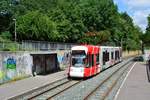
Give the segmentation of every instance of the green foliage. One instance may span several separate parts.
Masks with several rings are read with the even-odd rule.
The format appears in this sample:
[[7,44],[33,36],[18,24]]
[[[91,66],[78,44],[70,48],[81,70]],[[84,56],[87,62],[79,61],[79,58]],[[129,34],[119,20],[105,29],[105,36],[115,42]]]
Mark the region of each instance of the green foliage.
[[8,31],[4,32],[2,32],[1,35],[2,38],[5,39],[11,39],[12,38],[12,34]]
[[[14,2],[12,3],[8,0],[3,0],[1,1],[0,2],[0,11],[5,10],[14,15],[10,17],[9,16],[9,21],[7,23],[7,17],[4,17],[4,21],[3,24],[0,24],[3,28],[0,31],[0,32],[4,31],[9,28],[8,32],[9,31],[14,36],[13,30],[15,29],[9,26],[11,26],[13,22],[10,19],[14,18],[14,16],[17,20],[17,38],[19,41],[24,40],[36,40],[40,41],[41,40],[53,42],[62,42],[81,43],[96,44],[94,45],[100,44],[109,43],[108,42],[114,45],[120,46],[122,40],[122,44],[125,50],[126,49],[136,49],[140,48],[140,39],[144,39],[141,37],[143,37],[142,32],[139,27],[135,26],[132,19],[126,12],[122,13],[119,13],[118,10],[117,6],[114,4],[113,0],[19,0],[19,2]],[[149,28],[146,30],[150,30]]]
[[58,37],[58,33],[56,29],[56,25],[55,22],[51,21],[48,16],[47,16],[43,14],[38,11],[31,11],[26,14],[18,18],[17,23],[17,27],[18,39],[21,40],[25,39],[40,40],[48,40],[46,41],[50,40],[53,41]]
[[4,48],[1,50],[6,51],[17,51],[18,50],[17,46],[20,44],[16,43],[12,43],[14,42],[10,43],[12,42],[7,42],[6,44],[5,42]]
[[150,47],[150,15],[147,17],[148,23],[145,34],[144,34],[142,39],[145,45],[149,47]]

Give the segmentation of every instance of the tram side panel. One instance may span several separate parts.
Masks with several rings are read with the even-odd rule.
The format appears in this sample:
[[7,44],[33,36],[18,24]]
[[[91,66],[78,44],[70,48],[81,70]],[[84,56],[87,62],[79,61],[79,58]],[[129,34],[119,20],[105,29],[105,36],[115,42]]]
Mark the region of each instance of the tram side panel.
[[100,73],[99,69],[100,71],[99,65],[100,67],[99,62],[99,47],[97,46],[89,46],[91,47],[87,47],[89,48],[89,52],[88,53],[90,54],[87,55],[88,63],[86,67],[85,68],[85,75],[83,76],[87,77],[92,76],[98,73],[99,71]]
[[[77,46],[79,47],[72,50],[77,50],[76,53],[78,50],[84,52],[82,51],[86,52],[84,56],[82,53],[82,57],[80,57],[81,55],[79,56],[78,54],[72,55],[71,62],[72,60],[70,68],[69,73],[68,75],[75,77],[87,77],[92,76],[100,72],[100,71],[105,69],[119,62],[120,62],[121,56],[121,51],[120,47],[115,47],[103,46],[97,47],[99,46]],[[78,66],[74,64],[73,60],[74,61],[76,61],[76,63]],[[81,62],[79,63],[77,63],[77,62]],[[81,65],[79,67],[79,64]]]
[[100,49],[101,49],[100,54],[100,65],[102,69],[103,70],[109,67],[114,65],[115,64],[119,63],[122,59],[121,60],[122,56],[121,58],[122,54],[121,55],[122,51],[121,53],[121,47],[113,47],[105,46],[101,46]]
[[101,55],[101,62],[100,60],[102,69],[103,70],[111,66],[111,62],[110,61],[111,55],[110,57],[111,51],[110,53],[111,49],[111,48],[105,46],[101,46],[101,53],[100,51]]
[[89,77],[91,75],[91,71],[92,61],[92,57],[91,59],[92,55],[91,54],[87,54],[87,59],[86,57],[87,63],[84,69],[84,77]]

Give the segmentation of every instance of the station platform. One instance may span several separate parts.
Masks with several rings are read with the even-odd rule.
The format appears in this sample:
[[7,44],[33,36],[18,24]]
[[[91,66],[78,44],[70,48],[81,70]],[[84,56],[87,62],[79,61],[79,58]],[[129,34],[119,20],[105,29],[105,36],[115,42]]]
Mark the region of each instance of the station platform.
[[122,84],[116,96],[115,95],[115,100],[150,100],[150,82],[148,80],[147,68],[146,63],[142,62],[135,62],[134,67],[133,65],[129,73],[126,77],[124,82]]
[[37,76],[24,79],[13,82],[8,83],[1,85],[0,86],[0,100],[7,100],[12,97],[14,97],[18,95],[22,94],[37,88],[51,83],[61,79],[65,77],[67,77],[67,69],[64,71],[62,71],[47,75],[43,76],[45,75],[41,76]]

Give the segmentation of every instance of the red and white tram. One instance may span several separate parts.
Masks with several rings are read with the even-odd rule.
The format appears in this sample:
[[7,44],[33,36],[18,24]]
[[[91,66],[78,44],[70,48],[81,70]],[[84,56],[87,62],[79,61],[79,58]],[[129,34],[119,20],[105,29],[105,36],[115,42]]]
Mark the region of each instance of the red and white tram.
[[71,54],[72,52],[71,60],[71,64],[69,68],[68,75],[68,77],[88,77],[92,76],[109,67],[121,61],[121,48],[119,47],[100,46],[84,45],[80,45],[82,46],[75,46],[71,48]]

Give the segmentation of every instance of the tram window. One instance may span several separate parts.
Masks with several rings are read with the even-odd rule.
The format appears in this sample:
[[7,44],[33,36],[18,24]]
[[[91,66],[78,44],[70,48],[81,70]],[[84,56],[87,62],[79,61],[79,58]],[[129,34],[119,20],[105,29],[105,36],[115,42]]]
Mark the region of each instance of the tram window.
[[120,50],[120,57],[122,57],[122,50]]
[[115,60],[119,59],[119,51],[115,51]]
[[104,53],[103,51],[103,64],[104,66],[106,62],[109,61],[109,52],[105,51]]
[[114,54],[115,53],[111,52],[111,59],[114,59]]
[[92,55],[89,54],[88,57],[88,65],[90,65],[86,67],[92,67]]
[[98,66],[99,62],[99,54],[96,54],[96,63]]
[[90,67],[91,65],[90,61],[91,63],[90,58],[91,58],[89,54],[87,60],[88,58],[88,62],[87,67]]
[[90,55],[87,55],[87,58],[85,60],[87,61],[85,63],[86,67],[90,67]]
[[117,59],[119,59],[119,51],[117,51]]
[[115,60],[117,60],[117,51],[115,51]]
[[103,52],[103,65],[105,65],[105,52]]
[[94,54],[92,54],[92,66],[94,66]]
[[107,61],[109,61],[109,52],[107,52]]

